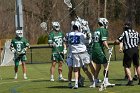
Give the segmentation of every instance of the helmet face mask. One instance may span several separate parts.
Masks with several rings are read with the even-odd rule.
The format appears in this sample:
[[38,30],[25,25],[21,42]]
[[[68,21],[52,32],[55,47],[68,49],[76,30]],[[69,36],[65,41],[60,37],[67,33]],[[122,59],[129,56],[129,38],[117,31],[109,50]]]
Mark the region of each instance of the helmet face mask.
[[52,26],[55,31],[59,31],[60,30],[60,26],[59,22],[52,22]]
[[23,30],[16,30],[16,36],[21,38],[22,36],[23,38]]
[[107,29],[108,27],[108,23],[109,23],[107,19],[105,18],[99,18],[98,21],[99,25],[105,26],[103,27]]

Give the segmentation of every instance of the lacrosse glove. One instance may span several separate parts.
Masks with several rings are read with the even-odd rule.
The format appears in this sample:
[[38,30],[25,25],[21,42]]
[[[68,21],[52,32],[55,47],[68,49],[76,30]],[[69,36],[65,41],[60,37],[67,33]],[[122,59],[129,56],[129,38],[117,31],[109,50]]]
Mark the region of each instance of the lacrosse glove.
[[66,54],[67,53],[67,49],[64,49],[63,52],[63,54]]
[[112,54],[112,49],[110,48],[108,48],[108,52],[111,56]]

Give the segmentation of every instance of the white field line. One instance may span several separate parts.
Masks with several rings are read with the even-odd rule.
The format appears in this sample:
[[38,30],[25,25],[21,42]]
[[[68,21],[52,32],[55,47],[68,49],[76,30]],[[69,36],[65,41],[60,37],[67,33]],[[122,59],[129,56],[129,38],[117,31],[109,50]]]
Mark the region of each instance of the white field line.
[[26,81],[39,80],[44,79],[46,78],[40,78],[36,79],[33,79],[21,80],[20,81],[16,80],[7,82],[1,82],[0,85],[4,84],[15,83]]

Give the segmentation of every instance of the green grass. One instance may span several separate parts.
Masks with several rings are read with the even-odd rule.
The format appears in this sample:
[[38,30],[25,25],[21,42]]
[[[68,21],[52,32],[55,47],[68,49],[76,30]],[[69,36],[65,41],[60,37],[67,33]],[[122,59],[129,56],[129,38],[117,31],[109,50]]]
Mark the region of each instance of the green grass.
[[[0,75],[2,76],[2,80],[0,80],[0,93],[99,93],[99,92],[98,88],[90,88],[88,87],[90,84],[88,79],[82,71],[82,73],[85,78],[85,84],[86,86],[81,88],[75,89],[71,89],[67,88],[68,82],[60,82],[57,80],[58,78],[57,65],[56,67],[55,76],[55,80],[56,81],[52,82],[49,81],[50,77],[49,73],[50,71],[50,63],[46,63],[48,64],[27,64],[27,69],[28,73],[27,74],[29,79],[24,81],[22,73],[21,66],[19,66],[19,71],[18,76],[19,74],[18,80],[15,80],[13,79],[14,75],[14,71],[13,66],[5,67],[0,67]],[[111,83],[120,84],[125,84],[128,82],[125,80],[123,80],[124,76],[124,70],[123,72],[122,62],[118,61],[111,61],[110,66],[110,75],[109,73],[110,81]],[[139,93],[140,91],[140,86],[137,85],[138,81],[135,82],[135,86],[116,86],[109,88],[108,88],[100,93]],[[66,79],[67,77],[68,70],[66,65],[64,65],[63,68],[63,75]],[[100,79],[103,79],[102,70],[100,73]],[[74,85],[74,82],[73,83]]]

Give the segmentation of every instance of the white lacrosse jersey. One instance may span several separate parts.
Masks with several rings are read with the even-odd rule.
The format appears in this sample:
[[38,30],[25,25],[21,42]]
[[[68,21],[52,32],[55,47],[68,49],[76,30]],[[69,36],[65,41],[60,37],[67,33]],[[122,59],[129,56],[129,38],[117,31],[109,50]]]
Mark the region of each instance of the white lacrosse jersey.
[[67,36],[67,42],[68,44],[71,48],[71,52],[74,53],[79,53],[87,51],[85,43],[86,41],[86,35],[81,32],[75,31],[68,33]]

